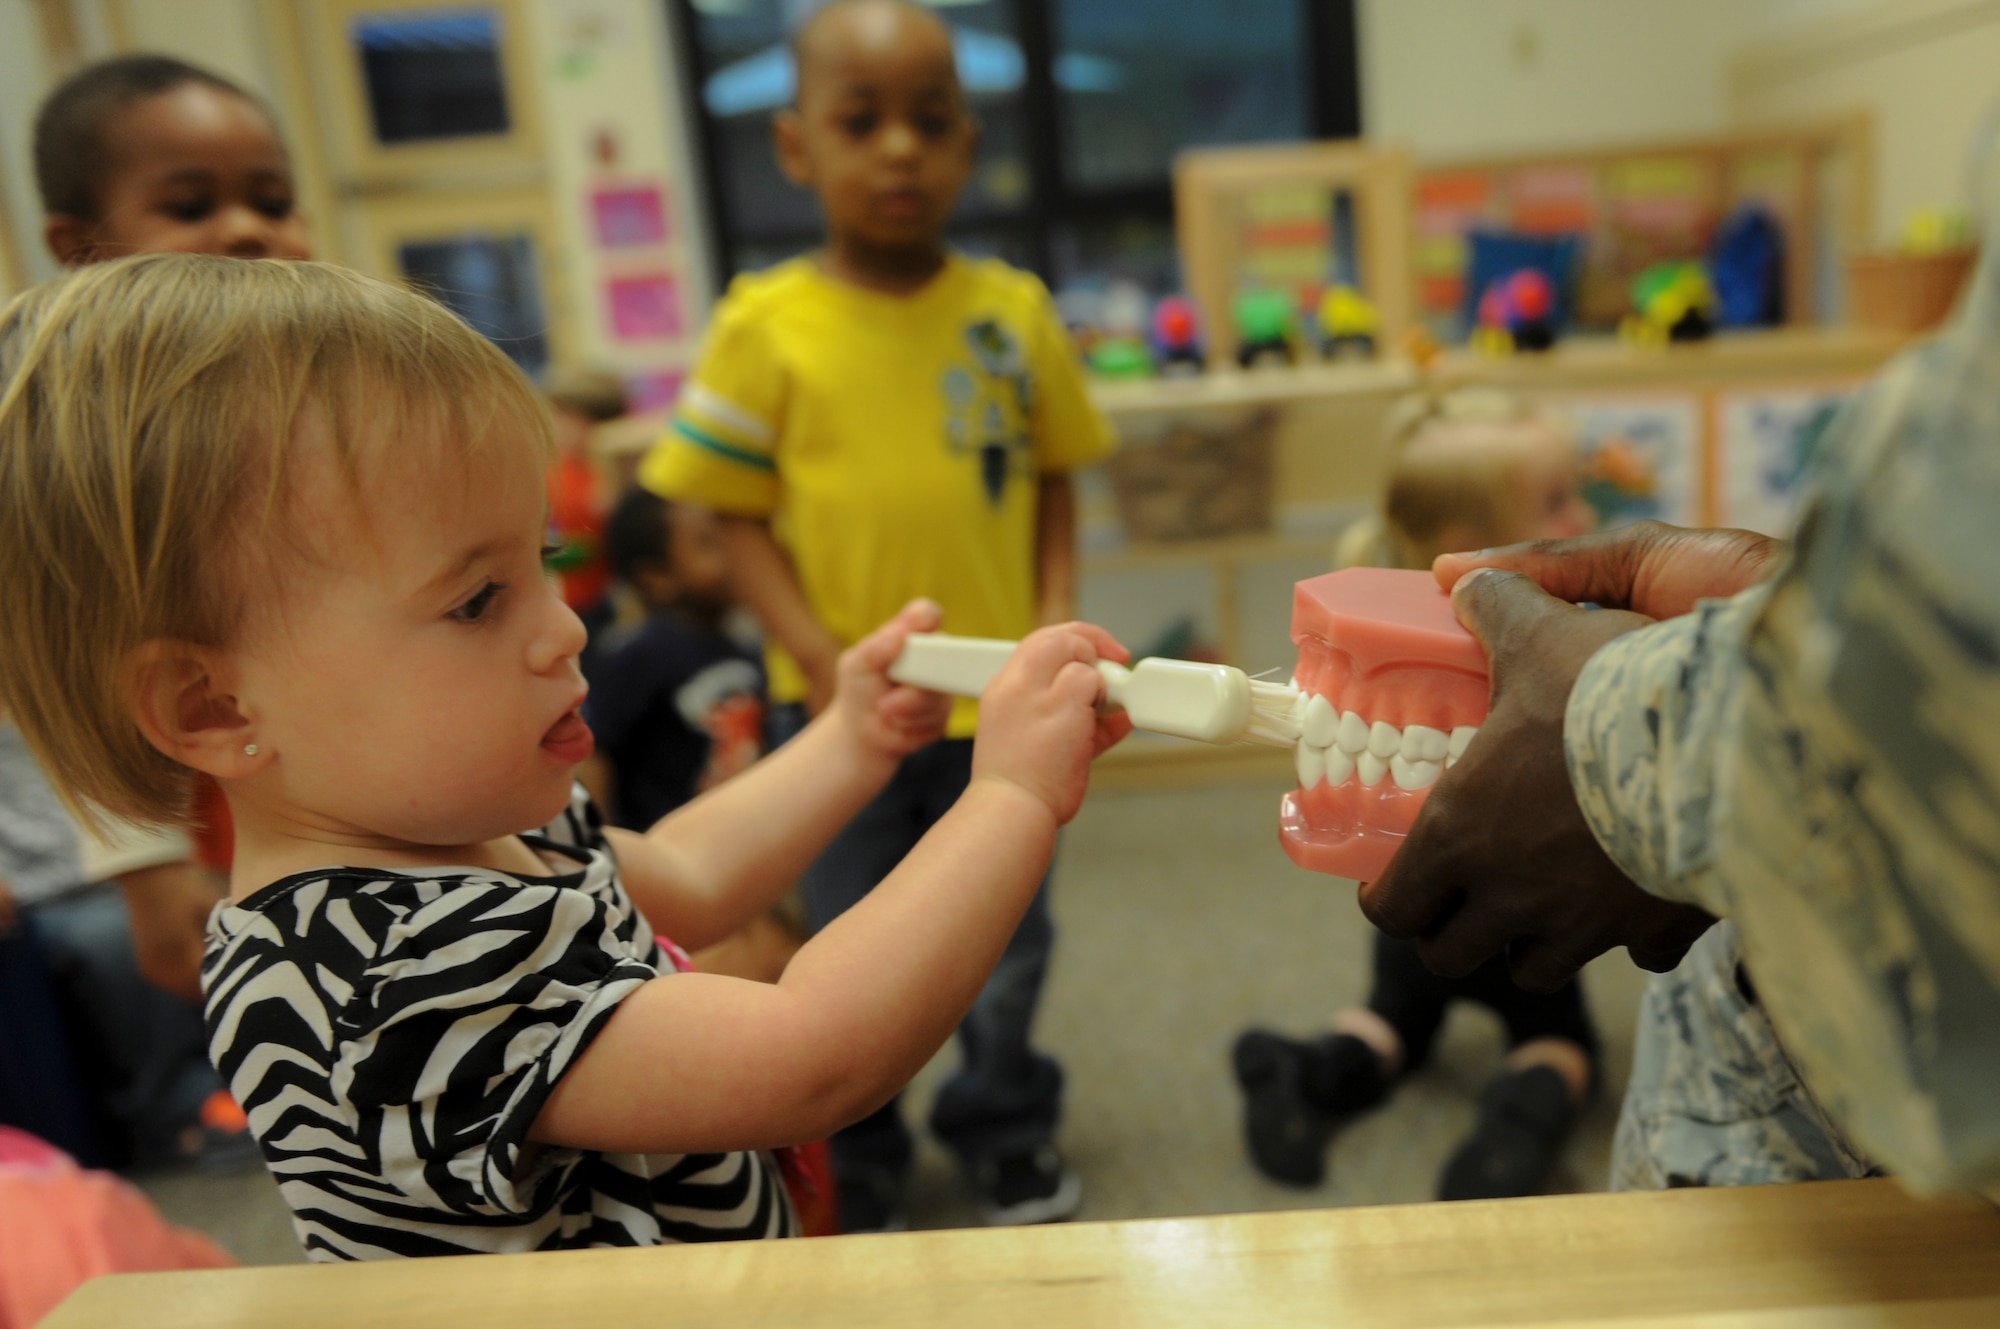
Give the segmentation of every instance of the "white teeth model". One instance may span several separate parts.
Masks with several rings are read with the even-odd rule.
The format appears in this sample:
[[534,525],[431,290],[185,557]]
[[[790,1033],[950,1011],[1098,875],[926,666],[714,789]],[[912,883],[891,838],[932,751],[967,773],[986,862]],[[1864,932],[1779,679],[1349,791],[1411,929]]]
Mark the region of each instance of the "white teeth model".
[[1309,790],[1319,784],[1327,774],[1327,754],[1324,749],[1311,746],[1302,740],[1295,749],[1296,770],[1300,787]]
[[1457,762],[1479,730],[1475,726],[1458,726],[1449,732],[1416,723],[1400,729],[1386,722],[1368,722],[1354,711],[1340,712],[1324,695],[1300,696],[1289,717],[1300,733],[1294,756],[1300,787],[1310,790],[1322,782],[1336,787],[1355,775],[1364,787],[1373,787],[1389,776],[1403,790],[1422,790],[1435,782],[1443,771]]
[[1449,754],[1449,737],[1445,732],[1426,726],[1412,724],[1403,729],[1400,755],[1410,762],[1442,763]]
[[1324,696],[1314,695],[1307,703],[1301,725],[1302,741],[1313,747],[1324,750],[1334,745],[1340,723],[1339,713]]
[[1430,761],[1407,761],[1400,753],[1390,760],[1390,771],[1396,785],[1403,790],[1414,790],[1428,787],[1437,779],[1442,769],[1441,764]]

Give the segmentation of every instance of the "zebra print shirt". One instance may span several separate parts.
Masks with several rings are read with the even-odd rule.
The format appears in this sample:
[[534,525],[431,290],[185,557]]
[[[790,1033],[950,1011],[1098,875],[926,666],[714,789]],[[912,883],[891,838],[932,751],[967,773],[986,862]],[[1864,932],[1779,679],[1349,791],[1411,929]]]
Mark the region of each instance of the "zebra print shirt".
[[620,884],[595,811],[579,786],[565,815],[524,840],[547,860],[576,862],[572,873],[536,879],[476,868],[412,873],[335,868],[285,878],[215,912],[203,969],[211,1057],[245,1111],[309,1258],[321,1261],[790,1236],[797,1226],[776,1165],[762,1153],[618,1154],[526,1144],[526,1133],[555,1085],[628,994],[675,967]]

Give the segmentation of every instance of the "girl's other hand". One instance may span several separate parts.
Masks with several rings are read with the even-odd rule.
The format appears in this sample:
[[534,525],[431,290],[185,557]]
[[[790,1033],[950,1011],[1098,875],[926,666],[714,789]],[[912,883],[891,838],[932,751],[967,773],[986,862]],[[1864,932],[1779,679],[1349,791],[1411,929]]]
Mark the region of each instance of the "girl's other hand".
[[987,689],[982,700],[982,720],[973,755],[973,779],[996,779],[1018,787],[1042,801],[1061,824],[1073,818],[1087,789],[1090,760],[1131,732],[1131,720],[1121,711],[1102,716],[1097,709],[1104,688],[1095,664],[1099,659],[1125,663],[1131,654],[1102,628],[1086,623],[1072,622],[1038,630],[1025,639]]
[[932,601],[921,599],[912,601],[889,622],[839,656],[836,688],[829,708],[867,750],[895,761],[942,737],[953,704],[949,696],[892,682],[886,672],[900,655],[910,633],[935,631],[942,621],[942,610]]

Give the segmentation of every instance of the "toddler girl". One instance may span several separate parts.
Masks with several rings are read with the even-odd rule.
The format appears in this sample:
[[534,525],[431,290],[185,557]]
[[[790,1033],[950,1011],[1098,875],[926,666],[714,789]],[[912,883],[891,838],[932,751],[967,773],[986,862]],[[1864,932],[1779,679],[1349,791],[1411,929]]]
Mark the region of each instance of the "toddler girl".
[[[1531,1193],[1541,1187],[1594,1076],[1597,1038],[1574,980],[1553,994],[1532,994],[1514,986],[1502,955],[1462,979],[1442,979],[1424,968],[1414,943],[1376,935],[1368,1003],[1335,1013],[1329,1032],[1304,1041],[1253,1028],[1234,1045],[1234,1070],[1246,1096],[1246,1144],[1258,1169],[1275,1180],[1310,1186],[1322,1180],[1327,1142],[1342,1119],[1384,1101],[1396,1080],[1425,1063],[1450,1003],[1463,999],[1485,1005],[1503,1020],[1510,1048],[1505,1067],[1482,1091],[1478,1126],[1448,1160],[1437,1187],[1441,1199],[1490,1198]],[[1511,396],[1483,390],[1446,395],[1419,394],[1397,404],[1389,423],[1390,476],[1379,515],[1362,520],[1343,537],[1336,559],[1343,566],[1367,565],[1424,569],[1443,552],[1583,534],[1595,521],[1580,494],[1575,446],[1554,423]]]
[[945,703],[885,679],[908,631],[936,626],[936,608],[918,603],[843,656],[834,704],[785,750],[640,834],[605,828],[570,776],[592,749],[576,658],[584,633],[541,569],[548,421],[529,384],[495,348],[429,300],[327,265],[152,254],[88,268],[24,295],[0,317],[0,613],[10,625],[0,696],[73,807],[155,822],[182,817],[194,771],[218,781],[236,822],[231,898],[213,917],[203,975],[211,1053],[244,1108],[312,1258],[334,1259],[786,1235],[795,1220],[762,1149],[819,1138],[881,1105],[926,1061],[964,1014],[1029,901],[1086,786],[1089,759],[1128,726],[1097,717],[1095,658],[1126,656],[1101,630],[1072,624],[1034,634],[992,688],[971,788],[880,890],[802,949],[777,986],[682,972],[655,927],[694,947],[727,934],[764,909],[911,751],[941,733]]

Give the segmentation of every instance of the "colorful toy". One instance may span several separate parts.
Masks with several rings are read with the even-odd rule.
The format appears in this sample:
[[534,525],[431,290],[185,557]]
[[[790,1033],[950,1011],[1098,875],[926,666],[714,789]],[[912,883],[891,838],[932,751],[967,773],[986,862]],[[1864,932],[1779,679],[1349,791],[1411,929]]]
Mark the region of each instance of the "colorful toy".
[[1299,649],[1297,773],[1300,786],[1281,803],[1280,838],[1287,855],[1304,868],[1363,881],[1375,879],[1394,857],[1438,775],[1461,757],[1487,716],[1490,680],[1483,648],[1457,621],[1448,599],[1428,572],[1356,568],[1301,581],[1295,587],[1292,638]]
[[1244,369],[1266,364],[1292,364],[1295,358],[1295,317],[1291,300],[1283,293],[1267,290],[1247,290],[1237,297],[1233,311],[1239,338],[1237,357]]
[[1695,261],[1655,264],[1636,276],[1631,291],[1635,312],[1621,323],[1620,336],[1629,341],[1652,345],[1703,340],[1711,334],[1715,322],[1716,298],[1704,265]]
[[1525,267],[1491,283],[1480,296],[1477,323],[1472,340],[1476,348],[1492,354],[1507,354],[1517,351],[1543,351],[1552,346],[1556,338],[1554,289],[1545,273]]
[[1153,356],[1143,342],[1131,338],[1106,336],[1097,340],[1084,359],[1092,373],[1104,379],[1140,379],[1152,377],[1156,369]]
[[1353,287],[1337,284],[1328,288],[1319,300],[1316,318],[1323,354],[1329,359],[1366,358],[1374,355],[1380,330],[1380,317],[1374,306]]
[[1168,296],[1159,301],[1153,310],[1153,345],[1162,376],[1188,375],[1201,372],[1205,363],[1200,342],[1199,320],[1192,301],[1183,296]]

